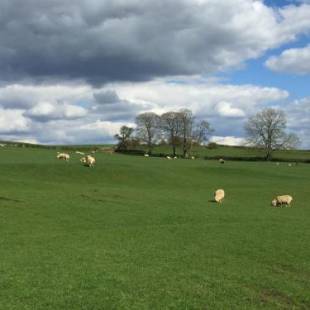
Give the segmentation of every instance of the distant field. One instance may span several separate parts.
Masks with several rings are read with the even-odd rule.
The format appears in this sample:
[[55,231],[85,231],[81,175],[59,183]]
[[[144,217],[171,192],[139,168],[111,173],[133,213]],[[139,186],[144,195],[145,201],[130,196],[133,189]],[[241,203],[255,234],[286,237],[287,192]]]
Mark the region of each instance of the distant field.
[[[218,146],[214,149],[210,149],[206,147],[200,146],[198,147],[193,147],[192,154],[198,157],[204,158],[221,157],[238,159],[243,159],[247,158],[250,159],[259,158],[264,159],[265,155],[263,150],[255,148],[243,147],[222,146]],[[282,150],[280,151],[275,151],[273,154],[273,160],[308,160],[310,163],[310,151],[306,150]],[[153,151],[154,155],[162,153],[163,154],[171,154],[172,152],[171,147],[165,146],[156,146]],[[180,156],[182,153],[182,149],[178,148],[177,152]]]
[[[310,214],[309,195],[310,165],[306,164],[290,167],[284,162],[278,166],[274,163],[230,161],[223,165],[211,160],[171,160],[120,155],[96,154],[97,166],[92,169],[81,166],[78,160],[79,156],[73,153],[70,163],[55,160],[56,150],[24,148],[0,148],[0,309],[42,309],[46,310],[101,309],[310,309]],[[272,208],[269,203],[276,194],[293,194],[293,208]],[[212,202],[213,191],[218,188],[225,188],[227,198],[220,207]]]

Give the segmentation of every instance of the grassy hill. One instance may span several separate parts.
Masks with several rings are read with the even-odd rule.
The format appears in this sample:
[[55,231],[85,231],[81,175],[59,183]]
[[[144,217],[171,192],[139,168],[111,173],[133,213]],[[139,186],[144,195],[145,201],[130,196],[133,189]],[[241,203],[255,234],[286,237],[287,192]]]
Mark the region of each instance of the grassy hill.
[[[210,148],[206,146],[194,146],[191,154],[198,158],[205,159],[214,159],[223,158],[231,160],[246,160],[250,161],[261,160],[259,161],[265,160],[265,154],[262,149],[240,146],[232,146],[218,145],[214,148]],[[102,148],[103,147],[111,147],[115,146],[110,144],[94,145],[42,145],[17,142],[0,142],[1,143],[5,143],[7,148],[17,148],[15,147],[31,148],[54,149],[60,151],[71,151],[79,150],[85,152]],[[293,161],[310,163],[310,150],[280,150],[273,153],[273,161],[288,161],[295,162]],[[153,156],[163,156],[171,155],[172,151],[170,146],[155,146],[153,152]],[[140,155],[147,151],[147,146],[138,146],[131,150],[133,154],[137,154],[140,150]],[[181,148],[177,148],[177,155],[181,156],[182,152]]]
[[[135,156],[96,154],[97,164],[93,170],[80,165],[79,156],[73,153],[69,163],[55,160],[56,149],[12,148],[0,148],[0,309],[71,309],[310,309],[310,249],[308,245],[310,236],[310,222],[309,189],[310,166],[305,164],[291,167],[282,162],[279,167],[275,163],[234,161],[221,165],[216,161],[192,160],[168,160],[161,158],[147,158]],[[270,201],[276,194],[291,193],[294,199],[292,208],[271,208]],[[226,198],[221,207],[212,202],[213,191],[218,188],[225,188]]]

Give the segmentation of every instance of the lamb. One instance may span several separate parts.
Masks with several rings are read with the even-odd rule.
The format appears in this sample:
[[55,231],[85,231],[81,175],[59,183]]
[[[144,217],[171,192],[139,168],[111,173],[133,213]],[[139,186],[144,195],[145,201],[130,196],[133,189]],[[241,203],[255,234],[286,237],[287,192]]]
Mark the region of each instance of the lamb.
[[62,160],[68,161],[70,159],[70,155],[66,153],[59,153],[58,151],[57,155],[57,159]]
[[219,159],[219,163],[224,164],[225,162],[225,160],[221,158]]
[[271,204],[275,207],[280,206],[282,207],[284,205],[290,206],[291,203],[293,199],[292,196],[288,195],[281,195],[279,196],[278,196],[272,200]]
[[218,203],[221,203],[225,196],[225,193],[223,189],[219,189],[215,191],[214,196],[214,201]]
[[94,166],[96,161],[94,157],[90,155],[86,155],[86,156],[80,159],[81,163],[85,166],[89,167],[93,167]]

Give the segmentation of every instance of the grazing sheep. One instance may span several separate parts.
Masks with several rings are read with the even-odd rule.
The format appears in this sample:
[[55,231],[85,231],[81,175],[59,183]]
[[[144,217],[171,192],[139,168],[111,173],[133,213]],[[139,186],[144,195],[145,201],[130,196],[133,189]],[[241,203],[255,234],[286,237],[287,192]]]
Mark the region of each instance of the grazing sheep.
[[172,158],[170,156],[166,156],[166,159],[171,160]]
[[149,154],[145,153],[147,154],[144,154],[144,157],[149,157]]
[[288,195],[282,195],[278,196],[272,200],[271,204],[275,207],[280,206],[282,207],[284,205],[290,206],[290,202],[291,203],[293,199],[292,196]]
[[220,203],[221,203],[225,196],[225,193],[223,189],[220,189],[216,190],[214,194],[214,198],[215,202]]
[[77,151],[74,153],[81,155],[85,155],[85,153],[83,152]]
[[5,144],[0,144],[0,147],[5,147],[7,145]]
[[99,149],[101,152],[109,154],[114,154],[114,148],[108,147],[103,147]]
[[219,159],[219,163],[224,164],[225,162],[225,160],[221,158]]
[[194,160],[195,160],[195,156],[191,156],[191,159]]
[[81,163],[85,166],[89,167],[93,167],[94,166],[96,161],[94,157],[90,155],[86,155],[86,156],[80,159]]
[[57,155],[57,159],[62,160],[68,161],[70,159],[70,155],[66,153],[59,153],[58,151]]
[[178,157],[176,156],[172,159],[178,159]]
[[292,164],[290,163],[287,165],[290,167],[292,167]]

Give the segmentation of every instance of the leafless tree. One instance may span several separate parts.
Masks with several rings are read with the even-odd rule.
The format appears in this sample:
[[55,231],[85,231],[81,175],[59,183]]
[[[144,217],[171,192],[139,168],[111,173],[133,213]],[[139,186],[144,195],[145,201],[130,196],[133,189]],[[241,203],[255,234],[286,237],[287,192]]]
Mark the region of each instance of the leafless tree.
[[161,115],[161,128],[169,143],[172,147],[173,156],[176,156],[176,148],[179,144],[180,140],[179,141],[180,127],[181,123],[180,122],[180,114],[177,112],[170,111],[172,112],[168,112]]
[[199,122],[195,124],[195,125],[193,133],[193,139],[196,144],[200,145],[208,141],[209,138],[211,133],[214,131],[206,120],[203,120]]
[[155,140],[158,135],[159,125],[160,121],[160,117],[155,113],[151,112],[145,112],[147,113],[142,113],[137,116],[136,119],[137,130],[137,134],[141,141],[147,144],[148,148],[148,153],[151,153],[152,151]]
[[285,149],[292,148],[298,145],[299,140],[297,136],[293,134],[287,134],[285,130],[286,130],[286,122],[287,124],[285,113],[281,110],[274,109],[270,108],[267,108],[253,116],[249,118],[248,122],[245,125],[245,129],[248,139],[249,144],[254,145],[260,147],[264,149],[266,154],[266,160],[270,160],[272,156],[272,152],[277,149]]
[[131,137],[134,131],[134,129],[130,127],[126,126],[122,126],[120,129],[120,133],[115,135],[115,138],[119,141],[118,144],[117,148],[120,150],[127,150],[131,140]]
[[195,118],[191,110],[185,109],[182,110],[181,109],[179,113],[180,117],[180,134],[182,141],[183,156],[185,159],[189,155],[192,144],[192,140],[193,136],[192,136],[194,125]]

